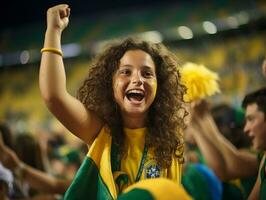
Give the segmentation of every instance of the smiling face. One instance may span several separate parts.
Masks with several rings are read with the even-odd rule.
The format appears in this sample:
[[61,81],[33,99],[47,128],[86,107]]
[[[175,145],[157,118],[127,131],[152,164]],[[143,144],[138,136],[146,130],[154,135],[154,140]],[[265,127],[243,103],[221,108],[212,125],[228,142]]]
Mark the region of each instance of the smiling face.
[[255,103],[247,105],[246,109],[246,113],[245,115],[246,121],[245,125],[244,130],[252,139],[252,143],[254,148],[260,150],[266,150],[266,120],[263,112],[259,110],[257,105],[258,104]]
[[157,82],[155,64],[150,55],[144,51],[140,50],[129,50],[124,54],[120,60],[119,66],[113,77],[113,89],[115,101],[119,105],[120,109],[124,122],[128,121],[133,118],[141,121],[140,126],[144,123],[148,110],[155,98],[156,94],[157,86]]

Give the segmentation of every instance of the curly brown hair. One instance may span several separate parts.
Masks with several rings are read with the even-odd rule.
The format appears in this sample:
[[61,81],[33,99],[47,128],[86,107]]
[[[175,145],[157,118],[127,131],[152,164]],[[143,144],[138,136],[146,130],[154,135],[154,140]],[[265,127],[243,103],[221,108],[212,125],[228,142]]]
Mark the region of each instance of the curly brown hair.
[[95,111],[104,122],[110,127],[113,140],[120,147],[120,155],[124,154],[124,139],[122,119],[118,105],[114,100],[112,84],[113,75],[118,68],[120,60],[127,50],[143,50],[151,56],[155,64],[158,85],[157,89],[157,93],[154,101],[149,109],[146,126],[148,130],[146,137],[146,146],[154,150],[155,158],[158,163],[161,167],[166,168],[170,166],[174,156],[178,158],[178,163],[183,163],[183,138],[182,131],[185,126],[184,122],[184,118],[187,113],[183,105],[183,96],[186,89],[180,82],[180,75],[178,71],[178,65],[176,57],[162,44],[155,44],[135,39],[129,38],[121,42],[112,44],[103,53],[96,57],[83,84],[78,91],[77,98],[89,109]]

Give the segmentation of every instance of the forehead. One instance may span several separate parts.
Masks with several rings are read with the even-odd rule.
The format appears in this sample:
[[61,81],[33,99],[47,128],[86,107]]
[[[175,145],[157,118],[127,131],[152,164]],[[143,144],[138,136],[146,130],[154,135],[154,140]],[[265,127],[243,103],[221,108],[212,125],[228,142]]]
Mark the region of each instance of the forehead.
[[258,114],[262,114],[263,116],[263,112],[259,110],[258,105],[255,103],[247,105],[245,114],[246,116]]
[[155,68],[155,64],[151,56],[146,52],[142,50],[129,50],[125,52],[125,53],[120,60],[120,66],[126,66],[124,65],[133,66],[145,66]]

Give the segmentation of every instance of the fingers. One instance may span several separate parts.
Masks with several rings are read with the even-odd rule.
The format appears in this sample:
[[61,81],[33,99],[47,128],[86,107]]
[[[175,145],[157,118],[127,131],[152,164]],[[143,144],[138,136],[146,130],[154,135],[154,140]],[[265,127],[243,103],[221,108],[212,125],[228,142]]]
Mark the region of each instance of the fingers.
[[58,14],[59,12],[60,18],[69,17],[70,13],[70,9],[68,5],[66,4],[62,4],[55,6],[48,9],[47,13],[49,16],[50,12],[52,14]]
[[0,147],[0,160],[3,165],[8,168],[12,170],[17,166],[18,166],[19,160],[19,158],[17,156],[14,151],[7,147],[8,146],[2,145],[4,146]]
[[70,9],[68,5],[66,4],[61,4],[56,6],[55,6],[48,9],[47,12],[47,28],[50,30],[58,30],[62,31],[63,30],[67,27],[69,20],[70,13]]
[[71,11],[69,7],[66,9],[66,12],[68,18],[70,15],[70,11]]
[[70,13],[70,8],[69,7],[65,7],[59,10],[60,19],[61,18],[62,19],[66,17],[69,17]]
[[209,110],[210,105],[209,105],[208,101],[204,100],[206,99],[202,99],[197,101],[192,102],[192,104],[193,112],[194,110],[197,114],[202,115],[208,112]]

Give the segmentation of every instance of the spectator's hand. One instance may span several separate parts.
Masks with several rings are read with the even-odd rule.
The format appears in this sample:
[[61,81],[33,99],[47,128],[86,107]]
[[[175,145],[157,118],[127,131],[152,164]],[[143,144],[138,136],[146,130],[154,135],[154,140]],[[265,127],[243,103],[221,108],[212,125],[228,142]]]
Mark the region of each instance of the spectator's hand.
[[66,4],[62,4],[55,6],[48,9],[47,14],[47,30],[57,31],[57,30],[61,32],[67,27],[69,20],[70,13],[70,9],[68,5]]
[[191,112],[192,116],[197,117],[203,117],[208,114],[209,114],[210,110],[210,106],[208,102],[206,100],[202,99],[201,100],[193,101],[191,104]]
[[0,160],[4,166],[8,168],[13,171],[14,170],[18,167],[20,162],[21,162],[17,156],[14,151],[13,151],[4,144],[1,134],[0,137]]
[[205,119],[206,121],[210,114],[210,104],[205,99],[201,99],[201,100],[194,101],[190,103],[189,111],[190,117],[190,123],[189,123],[192,127],[196,128],[196,127],[200,126],[205,123]]

